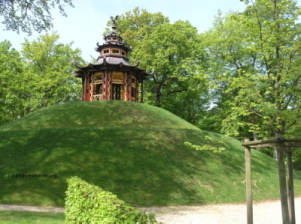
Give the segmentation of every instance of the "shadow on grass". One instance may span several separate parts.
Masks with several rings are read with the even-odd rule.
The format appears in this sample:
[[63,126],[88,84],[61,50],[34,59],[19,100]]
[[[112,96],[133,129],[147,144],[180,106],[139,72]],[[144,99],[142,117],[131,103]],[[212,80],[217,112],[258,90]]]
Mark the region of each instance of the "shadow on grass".
[[[100,129],[90,129],[54,129],[0,132],[0,138],[6,140],[0,143],[1,156],[0,163],[1,170],[0,174],[1,182],[0,203],[12,204],[62,206],[64,205],[65,192],[67,188],[66,179],[72,176],[77,176],[108,191],[112,192],[125,201],[135,206],[172,205],[184,205],[231,202],[241,202],[245,199],[244,174],[244,152],[237,141],[230,140],[226,144],[227,150],[220,154],[195,151],[184,146],[185,141],[202,144],[205,135],[212,135],[219,139],[221,135],[188,129],[143,129],[136,128],[127,130],[114,128]],[[255,153],[253,166],[254,176],[264,184],[272,185],[276,174],[273,160],[264,157],[265,161],[261,162],[262,154]],[[29,174],[49,175],[47,177],[28,177]],[[272,190],[260,189],[262,195]],[[15,174],[25,174],[16,178]]]

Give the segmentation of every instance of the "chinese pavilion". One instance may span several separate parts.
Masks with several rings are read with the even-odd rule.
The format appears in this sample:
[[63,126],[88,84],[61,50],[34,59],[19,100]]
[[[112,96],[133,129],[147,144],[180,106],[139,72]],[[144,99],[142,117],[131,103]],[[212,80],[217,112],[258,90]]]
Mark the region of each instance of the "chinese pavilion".
[[[85,67],[75,66],[79,69],[75,72],[75,77],[82,78],[82,101],[116,100],[139,102],[137,101],[143,102],[143,81],[150,76],[145,70],[138,67],[139,63],[138,61],[137,65],[130,65],[127,55],[130,50],[125,44],[122,37],[120,37],[115,31],[116,27],[114,24],[112,32],[104,37],[105,42],[102,46],[97,43],[96,51],[100,53],[96,63],[91,63]],[[141,95],[138,100],[139,84],[141,84]]]

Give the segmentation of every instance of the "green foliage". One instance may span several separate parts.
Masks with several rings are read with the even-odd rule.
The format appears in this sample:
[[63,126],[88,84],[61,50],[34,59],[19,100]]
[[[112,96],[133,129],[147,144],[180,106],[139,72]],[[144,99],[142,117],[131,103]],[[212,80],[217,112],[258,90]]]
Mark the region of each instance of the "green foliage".
[[209,136],[205,136],[206,143],[202,145],[196,145],[192,144],[189,142],[184,142],[184,145],[188,146],[196,150],[203,151],[213,151],[213,153],[220,153],[226,149],[227,148],[223,147],[225,144],[222,140],[218,141],[214,139]]
[[208,69],[211,79],[212,87],[217,95],[216,99],[221,99],[226,117],[222,118],[224,133],[238,135],[249,136],[251,132],[260,137],[271,137],[278,133],[285,134],[300,120],[300,73],[298,72],[301,62],[299,51],[300,47],[300,25],[297,18],[301,12],[294,1],[269,1],[259,0],[257,1],[244,1],[250,4],[243,13],[233,13],[217,18],[213,28],[203,35],[203,39],[208,50],[211,64]]
[[104,191],[100,188],[94,185],[88,183],[84,181],[77,177],[73,177],[67,180],[68,184],[68,189],[66,192],[66,198],[65,211],[66,223],[100,223],[107,224],[122,223],[126,224],[137,223],[145,224],[150,223],[157,223],[153,214],[147,215],[140,210],[132,207],[128,205],[123,201],[121,200],[115,195],[110,192]]
[[26,39],[22,46],[22,55],[26,62],[27,70],[25,74],[23,74],[29,81],[30,85],[27,86],[30,88],[31,94],[28,100],[30,109],[32,111],[38,108],[46,107],[50,105],[66,102],[74,101],[78,101],[81,87],[80,81],[71,75],[74,70],[74,61],[83,62],[79,55],[81,50],[77,49],[72,49],[72,43],[66,44],[58,43],[59,35],[55,33],[51,34],[42,35],[36,40],[30,42]]
[[[116,23],[117,27],[117,31],[119,32],[126,42],[130,47],[135,48],[139,43],[145,36],[150,34],[155,28],[161,24],[169,23],[169,19],[160,12],[155,13],[151,13],[147,12],[148,11],[144,9],[140,9],[137,7],[130,11],[126,12],[118,16]],[[107,24],[110,27],[112,24],[111,19]],[[107,28],[105,34],[112,32]]]
[[22,44],[22,50],[21,55],[14,49],[13,49],[8,41],[0,42],[0,81],[1,85],[0,96],[1,96],[0,103],[0,124],[16,119],[36,110],[51,105],[64,103],[74,101],[79,101],[80,90],[81,88],[80,81],[71,75],[74,70],[74,61],[82,62],[79,49],[72,49],[72,43],[68,44],[59,43],[59,37],[56,33],[41,35],[38,39],[31,42],[27,40]]
[[[196,28],[191,25],[188,21],[177,21],[173,24],[169,23],[168,18],[159,13],[150,13],[143,9],[136,8],[119,16],[117,20],[117,29],[127,42],[133,49],[129,56],[133,65],[138,61],[140,62],[140,67],[144,68],[149,72],[154,71],[154,75],[149,80],[144,83],[144,101],[149,104],[164,108],[194,124],[197,124],[198,120],[202,117],[209,104],[208,99],[208,90],[207,79],[204,78],[203,72],[203,68],[205,60],[203,48]],[[113,24],[109,20],[108,25]]]
[[24,65],[23,67],[22,61],[19,54],[11,45],[9,41],[0,42],[0,87],[1,85],[0,92],[0,125],[6,123],[10,121],[18,118],[18,116],[22,110],[22,105],[24,98],[25,93],[22,91],[22,87],[20,87],[24,85],[24,78],[22,74],[24,70]]
[[146,83],[146,89],[153,94],[154,98],[152,99],[156,106],[163,106],[162,99],[167,101],[172,102],[171,98],[175,98],[177,94],[188,91],[189,88],[192,92],[197,90],[200,95],[202,90],[206,92],[206,81],[202,76],[200,67],[196,66],[202,59],[202,50],[199,41],[197,31],[189,22],[178,21],[173,24],[166,23],[157,26],[150,34],[145,36],[138,46],[136,46],[131,55],[132,60],[140,60],[140,65],[149,71],[154,70],[155,73],[150,82]]
[[72,0],[26,0],[28,1],[20,0],[2,0],[0,3],[1,12],[0,10],[0,16],[3,16],[4,20],[2,23],[5,25],[7,30],[11,30],[20,33],[20,31],[30,34],[32,34],[32,29],[38,32],[52,28],[52,17],[50,11],[51,8],[57,7],[62,15],[66,17],[65,9],[64,9],[66,5],[73,7]]

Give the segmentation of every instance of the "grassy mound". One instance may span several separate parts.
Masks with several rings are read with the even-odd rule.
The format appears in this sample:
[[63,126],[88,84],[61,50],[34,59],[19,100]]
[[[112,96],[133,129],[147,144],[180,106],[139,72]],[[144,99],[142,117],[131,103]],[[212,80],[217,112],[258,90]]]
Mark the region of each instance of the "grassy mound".
[[[239,142],[233,139],[214,133],[203,131],[162,109],[143,104],[117,101],[104,101],[102,102],[83,102],[54,106],[40,110],[7,125],[0,127],[0,189],[0,203],[13,204],[63,206],[67,186],[66,179],[72,176],[77,176],[100,187],[106,191],[111,191],[124,201],[133,205],[147,206],[158,205],[184,205],[218,203],[245,202],[245,178],[244,151]],[[272,159],[259,152],[252,150],[254,196],[255,200],[279,198],[278,178],[276,162]],[[185,145],[184,142],[202,145],[208,143],[206,135],[217,141],[222,140],[225,144],[226,151],[219,154],[206,151],[196,151]],[[295,184],[295,193],[301,195],[301,177],[296,175]]]
[[30,130],[41,129],[68,128],[72,129],[77,128],[116,128],[120,129],[129,128],[170,128],[191,129],[198,130],[198,128],[165,110],[161,110],[156,107],[144,104],[118,101],[96,101],[92,102],[87,102],[73,103],[65,105],[54,106],[42,109],[23,118],[15,121],[4,126],[0,127],[0,130],[4,131],[17,130]]

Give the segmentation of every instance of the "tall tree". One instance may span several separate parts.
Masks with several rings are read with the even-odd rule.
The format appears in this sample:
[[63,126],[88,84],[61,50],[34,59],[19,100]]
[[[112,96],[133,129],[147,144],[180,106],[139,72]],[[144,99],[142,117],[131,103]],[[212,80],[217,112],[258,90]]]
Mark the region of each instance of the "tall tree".
[[43,30],[49,30],[52,26],[52,18],[50,10],[53,8],[57,7],[62,15],[66,17],[65,6],[66,5],[73,7],[72,0],[0,0],[0,16],[3,16],[4,21],[2,22],[5,26],[7,30],[11,30],[20,33],[20,31],[30,34],[32,33],[32,29],[40,33]]
[[23,78],[22,72],[23,74],[24,69],[20,55],[11,45],[9,41],[0,42],[0,87],[1,85],[0,92],[0,125],[15,119],[17,118],[22,110],[22,99],[24,96],[25,92],[21,91],[22,88]]
[[[224,125],[230,133],[239,127],[232,124],[239,122],[250,131],[255,133],[263,137],[270,137],[279,134],[283,135],[299,121],[301,116],[300,112],[301,108],[300,95],[301,91],[300,80],[301,76],[298,70],[301,62],[300,51],[300,25],[298,22],[298,16],[300,12],[300,8],[296,6],[296,2],[289,0],[285,1],[277,0],[257,0],[256,2],[250,1],[244,1],[249,4],[244,13],[238,14],[233,14],[227,17],[234,24],[240,24],[236,28],[244,30],[244,36],[240,36],[241,39],[236,41],[236,47],[228,48],[228,55],[222,54],[218,55],[218,59],[224,63],[224,72],[217,77],[221,83],[226,83],[227,87],[224,92],[230,96],[227,101],[231,108],[226,119],[224,121]],[[222,31],[220,36],[227,44],[229,35]],[[215,26],[216,30],[222,26]]]
[[[139,7],[135,7],[132,11],[128,11],[114,19],[117,27],[117,33],[118,31],[130,47],[134,48],[144,37],[146,35],[150,33],[158,26],[165,23],[169,23],[169,19],[160,12],[154,13],[150,13],[144,9],[139,9]],[[110,28],[113,24],[114,25],[112,20],[109,20],[107,24]],[[110,32],[109,28],[106,28],[105,34]]]
[[72,49],[72,43],[66,44],[59,43],[59,35],[55,33],[51,34],[42,35],[36,40],[30,42],[26,39],[22,46],[22,55],[25,62],[26,70],[23,74],[24,78],[28,81],[27,87],[30,87],[31,92],[26,105],[26,113],[54,104],[62,103],[79,100],[80,90],[80,81],[71,75],[74,70],[74,66],[73,62],[76,61],[80,63],[84,61],[80,56],[80,49]]
[[[166,23],[158,26],[150,33],[145,35],[143,39],[136,46],[131,55],[132,60],[139,60],[141,67],[145,68],[149,71],[153,70],[154,74],[146,84],[146,89],[149,93],[146,98],[148,102],[167,109],[182,117],[187,119],[191,122],[196,123],[196,116],[199,116],[200,111],[204,111],[208,103],[208,94],[207,81],[203,78],[202,67],[202,63],[204,60],[202,46],[196,29],[188,22],[178,21],[173,24]],[[185,111],[193,114],[185,114]]]
[[239,71],[242,69],[252,71],[253,58],[254,58],[253,52],[247,52],[245,40],[248,34],[245,31],[238,20],[233,19],[234,13],[224,16],[223,17],[220,11],[214,20],[213,27],[206,32],[201,34],[201,41],[206,49],[207,69],[206,71],[211,88],[211,101],[212,105],[206,116],[201,120],[201,127],[212,131],[245,136],[246,132],[245,125],[234,116],[231,116],[232,122],[228,122],[233,126],[222,127],[223,120],[229,119],[228,113],[232,110],[230,104],[237,91],[228,91],[230,83],[227,81],[230,77],[235,78],[239,76]]
[[[208,106],[208,87],[207,82],[203,77],[203,70],[204,52],[196,29],[188,22],[178,21],[173,24],[169,24],[169,19],[160,13],[150,13],[143,9],[136,8],[133,10],[121,15],[114,21],[117,27],[117,31],[123,36],[125,40],[133,49],[129,56],[133,65],[140,60],[140,67],[145,68],[150,72],[153,70],[154,74],[145,84],[144,92],[145,102],[167,109],[192,123],[197,124],[200,117],[201,117]],[[108,26],[113,25],[113,21],[109,21]]]

